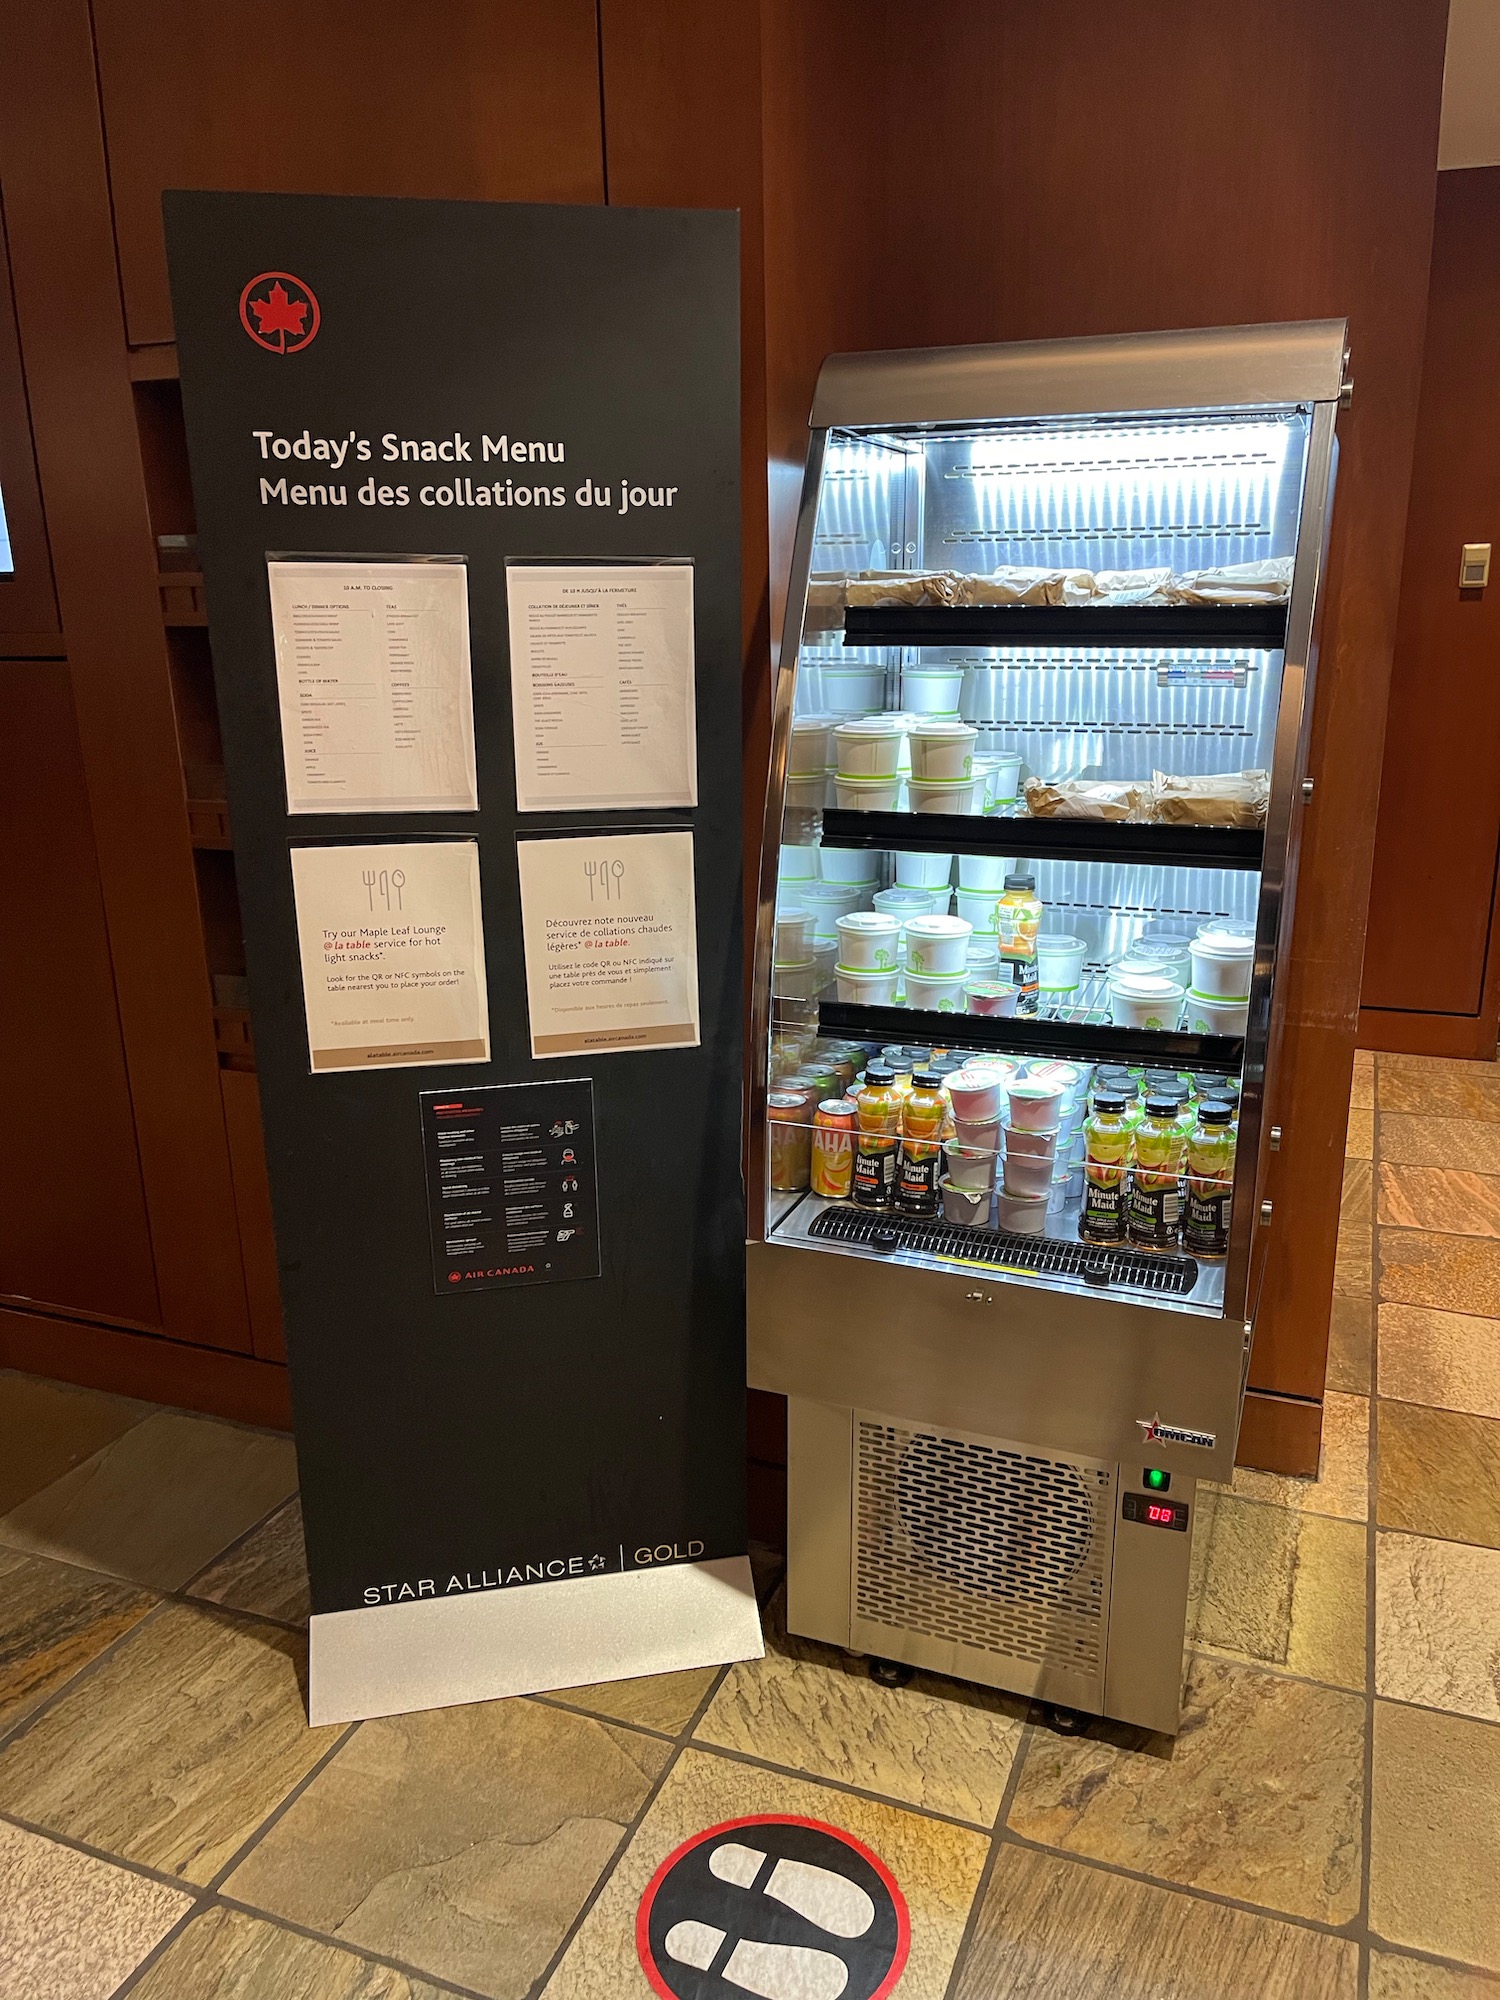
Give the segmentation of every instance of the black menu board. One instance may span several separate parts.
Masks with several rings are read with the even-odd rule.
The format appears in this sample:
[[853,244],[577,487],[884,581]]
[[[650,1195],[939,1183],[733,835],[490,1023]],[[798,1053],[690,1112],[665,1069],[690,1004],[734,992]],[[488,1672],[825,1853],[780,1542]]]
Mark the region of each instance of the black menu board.
[[445,1294],[599,1277],[601,1268],[595,1169],[593,1086],[589,1078],[420,1093],[434,1289]]

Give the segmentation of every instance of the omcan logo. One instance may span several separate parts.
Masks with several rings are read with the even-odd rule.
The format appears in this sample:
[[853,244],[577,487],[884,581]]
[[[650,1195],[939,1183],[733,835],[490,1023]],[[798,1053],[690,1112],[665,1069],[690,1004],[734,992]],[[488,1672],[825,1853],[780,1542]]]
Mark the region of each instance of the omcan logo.
[[250,280],[240,295],[240,317],[243,327],[256,344],[270,352],[284,356],[299,352],[311,343],[320,328],[320,310],[315,294],[305,282],[285,272],[267,271]]

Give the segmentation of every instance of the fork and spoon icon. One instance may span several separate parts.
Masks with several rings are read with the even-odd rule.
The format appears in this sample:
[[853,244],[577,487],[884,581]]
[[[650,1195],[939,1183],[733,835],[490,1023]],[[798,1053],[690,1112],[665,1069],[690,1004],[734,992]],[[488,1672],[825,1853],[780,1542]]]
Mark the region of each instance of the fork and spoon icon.
[[596,895],[596,884],[606,902],[612,898],[618,901],[622,896],[622,880],[626,866],[620,859],[606,860],[583,862],[583,869],[589,884],[590,901],[594,902]]

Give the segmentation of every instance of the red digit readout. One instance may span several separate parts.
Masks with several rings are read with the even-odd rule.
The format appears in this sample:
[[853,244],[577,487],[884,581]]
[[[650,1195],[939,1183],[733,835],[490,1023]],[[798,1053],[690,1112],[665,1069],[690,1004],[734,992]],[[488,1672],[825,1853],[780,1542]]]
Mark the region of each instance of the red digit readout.
[[1146,1517],[1149,1522],[1156,1523],[1169,1523],[1173,1517],[1173,1511],[1170,1505],[1148,1504],[1146,1511]]

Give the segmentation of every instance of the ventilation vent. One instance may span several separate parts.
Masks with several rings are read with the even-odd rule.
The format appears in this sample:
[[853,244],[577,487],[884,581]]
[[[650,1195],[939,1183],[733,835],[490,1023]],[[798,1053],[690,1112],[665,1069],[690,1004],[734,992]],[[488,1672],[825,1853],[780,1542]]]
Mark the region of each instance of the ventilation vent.
[[1137,1251],[1040,1236],[1020,1235],[983,1227],[961,1227],[843,1205],[830,1205],[819,1212],[807,1232],[813,1239],[867,1245],[886,1253],[903,1249],[977,1265],[1078,1278],[1097,1285],[1123,1286],[1185,1296],[1191,1294],[1198,1280],[1198,1263],[1192,1258],[1166,1252]]
[[1102,1679],[1113,1486],[1113,1469],[1084,1460],[1054,1458],[1015,1446],[910,1427],[898,1421],[856,1414],[854,1618],[1098,1681]]

